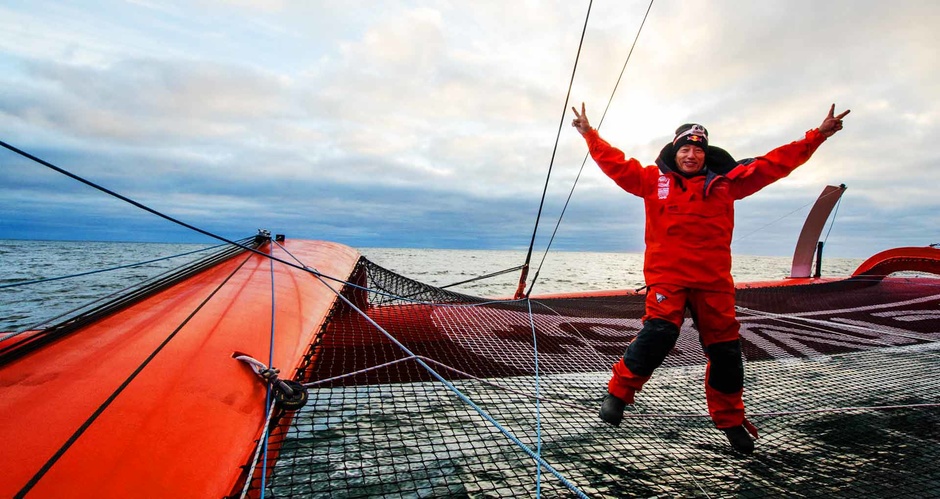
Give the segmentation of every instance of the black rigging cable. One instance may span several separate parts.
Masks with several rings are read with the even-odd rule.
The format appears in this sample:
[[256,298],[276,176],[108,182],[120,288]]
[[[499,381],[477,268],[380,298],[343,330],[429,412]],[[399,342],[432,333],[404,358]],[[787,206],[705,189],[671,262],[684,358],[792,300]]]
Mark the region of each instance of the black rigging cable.
[[94,412],[44,464],[20,490],[14,497],[18,499],[26,496],[64,454],[101,415],[127,387],[170,342],[225,285],[250,259],[246,258],[243,262],[234,269],[163,341],[148,356]]
[[[563,217],[571,200],[575,188],[578,182],[590,155],[589,152],[584,155],[581,166],[562,209],[538,267],[527,292],[526,295],[530,295],[552,244],[559,228]],[[624,63],[620,73],[608,100],[607,104],[599,121],[596,130],[600,129],[611,105],[614,96],[619,86],[643,28],[650,12],[654,0],[651,0]]]
[[[116,311],[127,307],[146,297],[176,284],[202,271],[243,252],[246,244],[259,244],[257,237],[243,239],[237,246],[227,246],[221,250],[135,286],[128,287],[118,293],[105,298],[115,297],[101,303],[95,301],[27,328],[19,332],[38,330],[43,325],[81,310],[80,313],[67,317],[63,321],[42,329],[23,340],[0,348],[0,366],[19,358],[57,339],[75,332],[82,327]],[[5,340],[20,333],[11,333],[0,338]]]
[[569,82],[568,90],[563,108],[563,111],[556,135],[555,143],[552,154],[544,187],[537,214],[535,225],[525,261],[523,265],[518,288],[516,292],[516,298],[520,298],[525,285],[540,218],[543,209],[553,165],[565,119],[567,115],[567,109],[581,51],[586,32],[592,4],[594,0],[591,0],[588,7],[577,53]]
[[321,274],[314,269],[308,268],[262,252],[254,248],[197,227],[160,212],[134,200],[120,194],[65,170],[0,140],[0,146],[80,182],[135,206],[159,217],[199,233],[221,241],[263,257],[267,258],[297,269],[306,271],[315,275],[339,282],[345,281]]
[[26,281],[17,282],[9,284],[0,285],[0,289],[30,285],[80,277],[119,270],[127,268],[133,268],[153,263],[159,262],[210,250],[216,249],[220,246],[217,245],[178,254],[145,261],[128,264],[67,275]]
[[830,234],[835,222],[841,203],[842,198],[840,197],[836,204],[835,209],[830,220],[829,228],[827,231],[823,241],[823,244],[828,241],[829,234]]
[[[160,212],[134,200],[74,174],[0,140],[0,146],[9,150],[80,182],[135,206],[152,214],[204,235],[234,245],[238,245],[233,241],[199,228]],[[263,255],[263,253],[252,250],[258,254]]]
[[[0,342],[17,335],[30,331],[47,330],[57,328],[66,323],[71,323],[80,318],[91,319],[117,310],[130,303],[134,298],[147,296],[184,279],[200,271],[241,252],[241,248],[233,248],[227,245],[220,245],[212,248],[222,248],[213,253],[189,262],[118,290],[114,292],[33,324],[24,328],[20,327],[14,332],[0,336]],[[237,241],[241,244],[250,244],[256,238],[252,237]],[[0,348],[0,364],[3,364],[2,358],[5,348]],[[56,320],[67,318],[64,322],[52,325]],[[41,283],[51,281],[57,278],[32,282]],[[63,277],[76,277],[89,273]],[[259,244],[255,240],[253,244]]]
[[[823,195],[818,199],[814,201],[811,201],[803,205],[756,229],[741,236],[735,236],[732,241],[732,243],[746,239],[756,233],[761,231],[802,210],[820,200],[835,194],[840,194],[841,190],[835,190],[827,194]],[[838,203],[842,202],[840,197],[840,199]],[[830,232],[831,230],[831,224],[830,226]]]
[[490,273],[484,275],[461,281],[442,286],[439,286],[439,289],[445,289],[482,280],[501,275],[518,270],[522,269],[524,267],[521,265]]

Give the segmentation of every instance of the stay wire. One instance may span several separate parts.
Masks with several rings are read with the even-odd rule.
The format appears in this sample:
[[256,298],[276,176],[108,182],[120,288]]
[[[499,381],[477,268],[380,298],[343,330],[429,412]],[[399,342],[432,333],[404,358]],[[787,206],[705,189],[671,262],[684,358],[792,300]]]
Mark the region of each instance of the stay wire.
[[[571,200],[576,186],[582,174],[590,154],[586,152],[577,175],[573,183],[555,226],[544,253],[533,277],[532,281],[526,294],[530,295],[553,242],[560,227],[561,222],[565,214]],[[613,98],[620,85],[626,69],[652,7],[654,0],[651,0],[623,65],[620,73],[612,91],[597,127],[595,129],[600,130],[612,103]]]
[[742,236],[738,237],[739,236],[734,237],[732,242],[740,241],[749,237],[757,233],[802,210],[820,200],[832,195],[841,193],[841,190],[835,190],[822,196],[816,200],[809,202],[758,228]]
[[[23,341],[0,348],[0,366],[8,363],[52,341],[74,332],[98,319],[130,305],[151,294],[180,282],[190,276],[240,253],[241,247],[227,246],[224,250],[216,252],[184,266],[173,269],[82,305],[8,334],[0,335],[0,342],[17,335],[32,331],[37,331]],[[64,317],[62,322],[51,324]]]
[[[291,262],[240,244],[167,215],[111,190],[72,173],[0,140],[0,146],[80,182],[135,206],[159,217],[199,233],[241,248],[271,260],[272,266],[274,261],[308,272],[318,279],[349,306],[356,310],[407,353],[414,356],[412,352],[381,328],[349,300],[326,283],[324,279],[345,282],[323,274],[305,265]],[[58,460],[123,390],[144,368],[221,288],[230,279],[226,278],[220,286],[215,290],[151,354],[99,408],[45,464],[18,493],[16,497],[21,497],[28,493]],[[587,496],[582,492],[542,458],[539,454],[528,447],[473,402],[455,387],[422,361],[417,360],[424,368],[467,403],[517,445],[580,497]],[[542,203],[546,195],[543,191]],[[531,254],[531,244],[527,261]],[[561,124],[557,135],[560,136]]]
[[178,254],[164,257],[135,263],[118,266],[90,271],[74,274],[33,280],[0,285],[0,289],[36,284],[60,280],[80,277],[117,270],[128,268],[132,268],[185,256],[205,251],[216,249],[224,245],[216,245]]
[[[565,486],[579,497],[588,497],[582,491],[548,463],[541,455],[541,419],[537,420],[537,430],[538,444],[536,449],[532,450],[456,387],[430,366],[428,362],[437,363],[435,360],[416,355],[394,336],[380,325],[339,290],[327,283],[323,275],[315,272],[310,272],[316,278],[342,301],[403,351],[408,356],[395,362],[411,359],[415,361],[423,368],[491,424],[537,462],[538,467],[537,478],[537,489],[541,489],[541,471],[543,467],[562,482]],[[525,300],[528,306],[530,325],[533,335],[533,345],[535,352],[536,396],[539,397],[538,386],[538,355],[537,336],[532,314],[531,304],[530,300]],[[273,243],[283,250],[303,268],[311,270],[306,264],[276,241]],[[305,386],[312,386],[324,380],[308,383]],[[346,282],[342,284],[356,286],[351,283]],[[347,373],[345,376],[355,373]]]
[[197,227],[165,214],[127,197],[72,173],[0,140],[1,146],[51,169],[89,186],[119,199],[166,220],[241,249],[286,265],[290,267],[309,272],[321,277],[341,282],[342,280],[321,274],[316,271],[286,260],[265,253],[251,247]]
[[310,272],[340,300],[347,306],[375,328],[378,332],[384,336],[409,357],[414,359],[425,371],[443,385],[511,441],[524,452],[558,479],[566,487],[580,498],[587,498],[586,494],[549,463],[537,452],[524,443],[503,425],[460,390],[455,384],[445,378],[426,362],[422,357],[417,355],[378,323],[345,295],[325,281],[323,276],[318,273]]
[[556,135],[555,143],[551,157],[549,166],[541,197],[534,227],[524,265],[520,286],[524,283],[531,259],[540,219],[543,210],[553,166],[559,143],[561,134],[567,114],[567,110],[581,52],[589,20],[593,0],[590,0],[583,27],[578,49],[572,70],[567,93]]
[[105,187],[68,171],[0,140],[0,146],[62,174],[100,191],[117,198],[145,211],[176,224],[212,238],[219,240],[232,245],[239,246],[264,257],[263,253],[252,248],[248,248],[231,240],[187,223],[158,211],[132,199],[118,193]]
[[824,238],[823,243],[824,247],[826,243],[833,227],[840,207],[842,198],[840,197],[836,204],[836,206],[830,221],[829,227]]
[[[90,301],[53,316],[20,328],[15,331],[0,336],[0,343],[12,337],[34,330],[45,329],[44,326],[55,327],[50,326],[53,322],[81,311],[83,315],[91,316],[96,313],[103,312],[118,304],[127,302],[129,298],[139,296],[144,293],[189,272],[196,268],[203,268],[203,261],[206,266],[225,257],[231,253],[221,252],[217,255],[209,255],[201,260],[189,263],[166,271],[125,287],[109,294]],[[77,275],[33,281],[33,284],[71,277],[78,277],[86,274],[77,274]],[[203,251],[228,245],[218,245],[210,248],[206,248],[197,251]],[[252,238],[246,238],[238,242],[245,243]],[[5,350],[0,347],[0,360]],[[75,320],[79,318],[78,314],[69,320]],[[189,255],[187,253],[167,258]],[[104,304],[95,307],[99,302]]]
[[191,320],[196,316],[245,264],[248,260],[247,258],[235,269],[209,294],[202,301],[138,366],[85,421],[43,465],[13,497],[19,499],[25,497],[74,444],[117,398],[164,349]]
[[482,280],[494,277],[519,270],[523,268],[523,265],[519,265],[517,266],[494,272],[483,275],[469,279],[445,285],[438,288],[440,289],[445,289]]

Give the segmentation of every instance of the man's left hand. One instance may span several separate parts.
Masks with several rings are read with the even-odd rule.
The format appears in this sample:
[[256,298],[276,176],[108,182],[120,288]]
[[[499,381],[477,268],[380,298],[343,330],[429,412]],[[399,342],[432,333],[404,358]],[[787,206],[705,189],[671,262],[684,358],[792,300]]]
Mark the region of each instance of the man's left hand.
[[850,113],[850,110],[846,110],[838,115],[834,115],[835,104],[832,104],[827,116],[817,130],[826,137],[830,136],[843,129],[843,118]]

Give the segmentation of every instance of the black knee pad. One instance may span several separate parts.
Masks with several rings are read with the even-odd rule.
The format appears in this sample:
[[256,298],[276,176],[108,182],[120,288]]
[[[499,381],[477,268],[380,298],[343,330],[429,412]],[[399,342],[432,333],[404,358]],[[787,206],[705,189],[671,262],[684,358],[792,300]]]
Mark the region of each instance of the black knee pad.
[[631,372],[639,376],[650,376],[655,369],[660,366],[665,358],[675,345],[679,335],[679,328],[668,321],[660,319],[651,319],[646,321],[634,341],[629,344],[623,356],[623,362],[629,368]]
[[722,393],[735,393],[743,388],[744,369],[742,357],[740,340],[711,344],[705,350],[710,362],[710,368],[708,385]]

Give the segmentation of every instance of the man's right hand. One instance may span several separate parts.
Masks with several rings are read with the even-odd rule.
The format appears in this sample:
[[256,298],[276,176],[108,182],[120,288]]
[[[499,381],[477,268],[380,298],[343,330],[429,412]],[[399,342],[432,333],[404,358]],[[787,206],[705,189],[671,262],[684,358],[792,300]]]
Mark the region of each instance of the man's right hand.
[[575,115],[575,118],[572,122],[572,126],[578,130],[583,136],[592,130],[591,126],[586,115],[585,109],[585,105],[583,102],[580,115],[576,109],[573,105],[572,109]]

